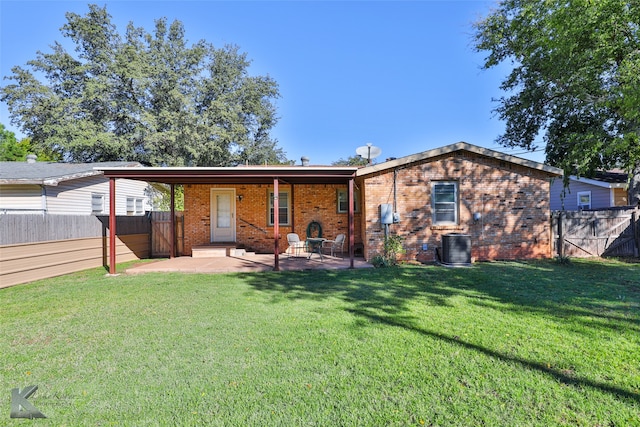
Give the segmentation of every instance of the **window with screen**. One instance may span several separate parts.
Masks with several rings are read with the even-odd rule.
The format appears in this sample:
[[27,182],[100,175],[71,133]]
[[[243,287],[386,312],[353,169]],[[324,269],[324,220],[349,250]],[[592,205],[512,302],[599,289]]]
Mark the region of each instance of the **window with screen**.
[[[290,196],[288,191],[279,192],[279,199],[278,204],[279,208],[278,212],[279,216],[279,225],[290,225]],[[274,225],[274,207],[275,205],[274,192],[269,192],[269,202],[268,223],[270,226]]]
[[[348,213],[348,190],[337,190],[337,213]],[[359,212],[359,195],[357,191],[354,191],[354,198],[353,202],[354,212]]]
[[453,181],[442,182],[436,182],[432,184],[433,218],[433,225],[443,225],[458,224],[458,183]]

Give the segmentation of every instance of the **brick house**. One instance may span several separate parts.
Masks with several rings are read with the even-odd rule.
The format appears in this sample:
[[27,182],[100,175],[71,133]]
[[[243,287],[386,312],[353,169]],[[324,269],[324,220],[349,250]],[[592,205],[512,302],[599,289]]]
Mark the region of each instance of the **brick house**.
[[[262,184],[186,184],[184,189],[185,205],[185,232],[185,254],[190,254],[193,248],[217,242],[234,242],[249,250],[261,253],[274,253],[274,221],[273,217],[274,183]],[[318,236],[318,229],[309,230],[310,223],[320,224],[321,237],[332,239],[339,234],[349,234],[348,212],[344,202],[347,198],[348,183],[292,183],[290,179],[279,182],[279,247],[283,253],[287,247],[286,234],[296,233],[303,239],[310,234],[314,237]],[[226,228],[221,228],[216,222],[216,212],[227,210],[227,200],[232,201],[229,207],[231,217],[236,219],[229,224],[225,218],[220,218]],[[360,212],[357,208],[353,214],[355,231],[360,229]],[[362,241],[360,233],[356,232],[354,236],[354,244],[359,245]],[[352,176],[357,168],[350,168]]]
[[[340,233],[346,234],[350,257],[359,252],[368,260],[382,252],[385,232],[402,236],[406,250],[405,259],[432,261],[443,234],[455,232],[469,234],[472,242],[472,256],[477,260],[551,257],[549,218],[549,187],[551,178],[561,175],[560,169],[461,142],[440,148],[366,167],[288,166],[251,166],[222,168],[105,168],[103,174],[111,179],[114,194],[116,177],[184,185],[184,255],[190,255],[195,247],[220,242],[232,242],[257,252],[274,253],[274,267],[278,269],[278,255],[287,249],[286,234],[293,231],[305,239],[313,223],[320,224],[323,237],[331,239]],[[387,226],[381,222],[381,204],[392,209],[394,221]]]
[[363,168],[358,170],[356,182],[363,190],[363,214],[361,235],[365,236],[364,255],[367,260],[382,252],[385,228],[380,219],[380,204],[390,205],[395,216],[394,223],[390,224],[388,232],[402,236],[406,253],[404,258],[430,262],[435,259],[435,248],[441,245],[443,234],[462,233],[471,237],[471,257],[477,260],[542,258],[551,256],[550,203],[550,180],[563,172],[559,169],[462,142],[454,144]]

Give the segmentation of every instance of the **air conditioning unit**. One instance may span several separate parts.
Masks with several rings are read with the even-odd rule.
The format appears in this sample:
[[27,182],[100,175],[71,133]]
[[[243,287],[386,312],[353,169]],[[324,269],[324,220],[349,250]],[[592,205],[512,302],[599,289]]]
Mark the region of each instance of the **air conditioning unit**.
[[441,260],[442,264],[454,266],[467,266],[471,265],[471,239],[470,235],[457,233],[450,233],[442,236],[442,249]]

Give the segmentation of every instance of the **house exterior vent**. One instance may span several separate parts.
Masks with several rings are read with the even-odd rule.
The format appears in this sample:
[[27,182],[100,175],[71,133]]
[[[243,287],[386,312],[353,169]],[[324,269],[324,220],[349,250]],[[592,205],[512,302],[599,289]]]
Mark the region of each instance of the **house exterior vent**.
[[309,158],[305,156],[302,156],[301,158],[301,162],[302,166],[309,166]]
[[37,157],[37,155],[33,154],[28,154],[26,157],[27,164],[28,163],[36,163]]

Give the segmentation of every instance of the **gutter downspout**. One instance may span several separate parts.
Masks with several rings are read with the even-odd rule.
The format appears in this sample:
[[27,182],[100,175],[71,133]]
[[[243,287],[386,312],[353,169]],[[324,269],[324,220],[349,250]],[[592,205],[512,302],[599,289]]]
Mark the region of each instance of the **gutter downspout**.
[[42,213],[44,216],[47,212],[47,197],[46,186],[44,185],[40,185],[41,189],[41,203]]

